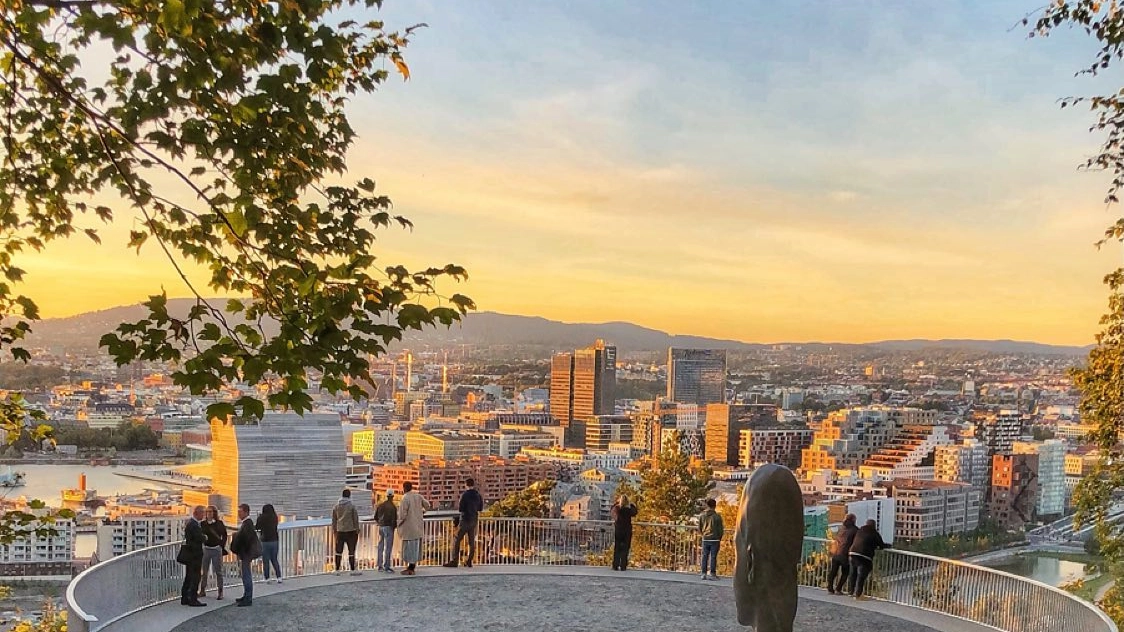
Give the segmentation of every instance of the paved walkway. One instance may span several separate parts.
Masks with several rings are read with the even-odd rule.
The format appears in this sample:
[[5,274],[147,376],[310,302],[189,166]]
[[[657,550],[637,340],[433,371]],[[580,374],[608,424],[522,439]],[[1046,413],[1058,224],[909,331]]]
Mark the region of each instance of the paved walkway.
[[[281,585],[255,586],[256,596],[251,608],[231,608],[233,598],[241,594],[241,588],[228,589],[226,602],[209,601],[207,610],[167,604],[145,610],[103,629],[110,632],[143,630],[147,632],[276,632],[280,630],[316,630],[320,632],[402,631],[463,632],[466,628],[483,631],[550,630],[590,632],[608,629],[745,632],[736,620],[730,581],[704,582],[692,575],[638,571],[621,574],[597,567],[498,567],[452,570],[425,568],[414,578],[368,573],[358,578],[325,576],[292,579]],[[795,632],[981,632],[987,628],[934,613],[877,601],[857,602],[812,589],[801,589],[801,600]]]

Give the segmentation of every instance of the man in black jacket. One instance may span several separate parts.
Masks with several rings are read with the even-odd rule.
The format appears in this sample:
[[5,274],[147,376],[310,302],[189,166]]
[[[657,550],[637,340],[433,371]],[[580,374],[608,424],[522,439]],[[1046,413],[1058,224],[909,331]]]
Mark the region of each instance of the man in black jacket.
[[183,546],[184,558],[181,562],[185,565],[185,577],[182,585],[181,596],[181,605],[200,607],[207,605],[199,601],[198,595],[202,569],[204,536],[201,525],[206,509],[202,506],[195,506],[185,528],[185,537]]
[[468,538],[468,554],[465,567],[472,568],[476,545],[476,536],[479,514],[483,509],[483,498],[475,488],[474,479],[468,477],[465,481],[466,490],[461,495],[458,509],[460,513],[458,529],[455,537],[452,560],[443,565],[449,568],[456,568],[459,564],[461,543],[464,538]]
[[847,514],[842,524],[835,534],[830,546],[831,559],[827,583],[827,589],[830,594],[842,593],[844,584],[848,580],[850,568],[849,553],[858,529],[856,523],[857,517],[853,514]]
[[884,542],[876,528],[876,520],[870,519],[856,533],[849,553],[851,570],[849,578],[849,593],[860,601],[869,599],[864,593],[865,584],[873,569],[873,562],[877,550],[887,548],[891,546]]
[[241,522],[240,528],[231,541],[230,550],[239,558],[241,574],[243,585],[243,596],[235,601],[238,607],[244,607],[252,605],[253,591],[253,581],[251,569],[251,564],[256,555],[254,549],[261,546],[254,546],[258,539],[253,520],[249,518],[251,508],[246,504],[240,504],[238,510],[238,517]]

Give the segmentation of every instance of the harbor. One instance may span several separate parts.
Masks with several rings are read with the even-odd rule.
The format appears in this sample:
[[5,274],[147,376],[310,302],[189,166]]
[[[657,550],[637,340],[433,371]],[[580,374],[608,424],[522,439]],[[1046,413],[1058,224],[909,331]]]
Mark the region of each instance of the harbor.
[[199,490],[205,490],[210,488],[210,482],[187,474],[168,469],[156,470],[126,469],[113,472],[118,476],[159,483],[170,486]]

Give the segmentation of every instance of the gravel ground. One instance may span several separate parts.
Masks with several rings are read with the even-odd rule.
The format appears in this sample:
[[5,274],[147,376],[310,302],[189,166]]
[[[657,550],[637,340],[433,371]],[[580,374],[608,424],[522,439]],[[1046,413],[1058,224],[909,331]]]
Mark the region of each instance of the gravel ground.
[[[390,631],[471,632],[564,630],[578,632],[597,632],[610,629],[729,632],[745,632],[736,621],[732,592],[728,584],[688,583],[592,577],[502,576],[440,577],[352,583],[308,589],[258,598],[250,608],[222,608],[180,625],[172,632],[269,632],[307,630],[322,632],[385,632]],[[876,613],[823,602],[803,600],[796,621],[795,632],[933,632],[932,628]]]

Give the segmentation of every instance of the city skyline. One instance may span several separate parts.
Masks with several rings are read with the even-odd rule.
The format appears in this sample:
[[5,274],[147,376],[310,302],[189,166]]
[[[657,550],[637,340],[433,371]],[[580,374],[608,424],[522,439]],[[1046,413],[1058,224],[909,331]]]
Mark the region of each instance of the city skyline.
[[[1021,339],[1060,344],[1091,343],[1107,294],[1100,277],[1120,260],[1116,245],[1097,253],[1091,245],[1112,218],[1101,202],[1107,177],[1074,172],[1097,144],[1088,112],[1058,111],[1057,97],[1095,93],[1103,83],[1071,76],[1091,59],[1094,47],[1080,32],[1031,41],[1016,23],[1032,7],[1016,2],[948,5],[935,20],[902,6],[696,7],[588,3],[567,7],[480,5],[462,7],[397,1],[380,14],[394,28],[426,21],[408,50],[412,81],[390,83],[377,95],[356,99],[349,111],[360,138],[351,154],[352,177],[372,176],[418,228],[412,233],[386,233],[379,260],[420,266],[454,261],[467,267],[473,279],[464,287],[444,286],[474,297],[481,309],[574,321],[633,321],[664,330],[740,340],[853,342],[903,338]],[[154,246],[137,256],[123,247],[130,221],[103,230],[103,248],[76,239],[23,259],[30,293],[49,318],[134,302],[165,287],[173,297],[187,293]]]

